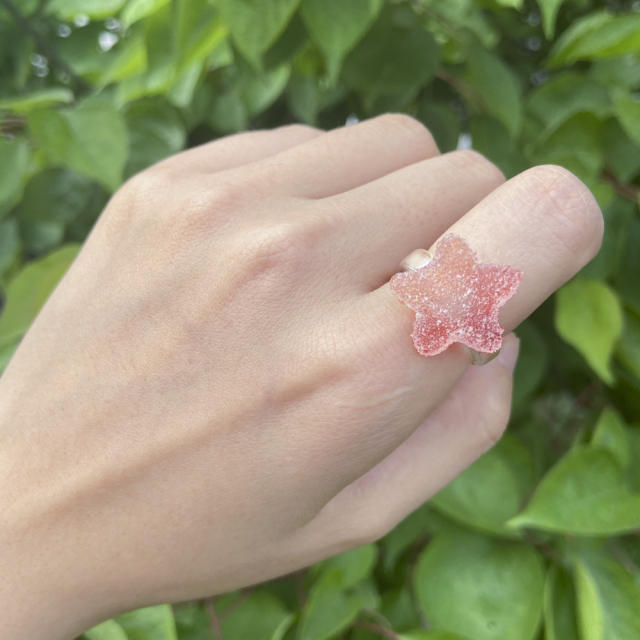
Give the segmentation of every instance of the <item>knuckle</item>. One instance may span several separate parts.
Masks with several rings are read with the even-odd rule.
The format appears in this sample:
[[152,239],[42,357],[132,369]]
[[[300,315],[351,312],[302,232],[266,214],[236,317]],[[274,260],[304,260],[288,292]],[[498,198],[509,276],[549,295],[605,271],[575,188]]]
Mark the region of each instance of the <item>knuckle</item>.
[[147,212],[151,211],[156,212],[159,203],[168,200],[171,190],[179,179],[171,168],[155,166],[130,177],[116,192],[112,197],[105,210],[103,217],[104,223],[114,231],[121,232],[129,228],[131,224],[139,220],[143,222],[147,217]]
[[404,134],[409,133],[413,139],[421,143],[427,152],[438,152],[438,148],[433,136],[427,127],[421,122],[415,118],[407,114],[401,113],[385,113],[374,118],[377,124],[386,131],[396,132],[399,130]]
[[176,177],[175,172],[168,166],[157,165],[147,169],[133,176],[126,181],[119,191],[126,199],[138,203],[144,203],[167,190],[167,186],[175,183]]
[[191,194],[188,198],[188,208],[192,211],[205,211],[208,217],[218,213],[229,212],[233,212],[243,205],[251,195],[251,189],[249,185],[242,181],[233,181],[228,179],[214,178],[211,184],[204,190],[199,192],[195,189],[191,190]]
[[602,241],[604,229],[603,217],[599,206],[587,186],[569,170],[557,165],[541,165],[528,170],[523,174],[527,179],[527,185],[539,203],[541,215],[552,217],[552,220],[545,220],[557,240],[563,248],[575,254],[585,261],[591,258],[598,250]]
[[479,176],[497,187],[506,181],[506,179],[502,171],[492,162],[479,152],[471,149],[451,151],[448,155],[463,173],[471,173]]
[[239,250],[245,263],[253,274],[270,272],[276,270],[292,271],[300,269],[304,263],[309,261],[310,255],[315,249],[323,233],[322,226],[310,219],[291,219],[258,227],[243,234],[240,240],[241,246]]

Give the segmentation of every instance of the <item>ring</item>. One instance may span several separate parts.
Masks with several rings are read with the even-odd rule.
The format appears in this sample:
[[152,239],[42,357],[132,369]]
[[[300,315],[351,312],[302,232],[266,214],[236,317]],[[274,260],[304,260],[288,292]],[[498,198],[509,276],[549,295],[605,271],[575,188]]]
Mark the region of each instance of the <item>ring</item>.
[[454,234],[447,234],[437,244],[433,253],[424,249],[416,249],[401,262],[402,270],[391,277],[390,286],[394,294],[416,314],[411,336],[416,351],[427,358],[443,352],[454,342],[463,343],[470,352],[472,364],[480,365],[485,364],[497,356],[501,348],[504,331],[498,317],[500,309],[517,291],[522,275],[520,271],[510,266],[480,263],[476,255],[462,238]]

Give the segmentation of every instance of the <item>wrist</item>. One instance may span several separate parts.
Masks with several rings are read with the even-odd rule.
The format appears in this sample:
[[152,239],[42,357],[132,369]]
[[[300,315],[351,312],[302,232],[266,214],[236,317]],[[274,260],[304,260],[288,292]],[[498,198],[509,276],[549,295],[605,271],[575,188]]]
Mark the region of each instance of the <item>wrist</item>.
[[50,501],[51,496],[55,495],[55,480],[37,472],[39,468],[51,468],[38,462],[55,453],[40,437],[36,438],[17,420],[18,412],[12,412],[9,418],[8,403],[3,403],[0,419],[0,505],[3,515],[0,527],[0,609],[0,637],[15,640],[69,640],[100,620],[99,600],[92,591],[91,576],[87,569],[87,553],[78,544],[77,531],[75,539],[62,505],[63,500]]

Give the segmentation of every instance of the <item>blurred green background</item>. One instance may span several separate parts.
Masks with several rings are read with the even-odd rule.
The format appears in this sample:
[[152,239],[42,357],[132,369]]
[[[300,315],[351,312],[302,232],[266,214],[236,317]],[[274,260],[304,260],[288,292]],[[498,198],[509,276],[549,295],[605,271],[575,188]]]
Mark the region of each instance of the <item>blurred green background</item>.
[[157,606],[124,615],[85,633],[87,640],[321,640],[331,638],[421,640],[639,640],[640,634],[640,143],[640,2],[575,0],[169,0],[0,0],[0,281],[3,307],[0,317],[0,367],[5,366],[39,308],[65,270],[111,193],[130,175],[179,150],[232,132],[302,121],[327,129],[387,111],[408,112],[431,128],[442,151],[471,145],[512,175],[538,162],[566,165],[591,187],[604,211],[607,232],[601,254],[518,329],[522,342],[510,431],[496,447],[377,544],[368,545],[272,583],[193,603]]

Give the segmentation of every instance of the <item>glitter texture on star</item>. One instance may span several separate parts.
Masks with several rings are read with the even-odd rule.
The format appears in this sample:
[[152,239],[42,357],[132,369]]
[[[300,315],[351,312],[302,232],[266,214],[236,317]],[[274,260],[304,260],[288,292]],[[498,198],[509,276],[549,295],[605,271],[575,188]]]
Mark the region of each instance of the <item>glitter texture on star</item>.
[[390,288],[400,300],[416,313],[412,337],[415,348],[421,355],[432,356],[444,352],[453,342],[460,342],[471,348],[484,353],[493,353],[501,347],[504,330],[499,322],[499,308],[516,293],[522,275],[520,271],[509,266],[480,263],[475,254],[462,238],[453,234],[447,234],[438,242],[433,259],[417,270],[397,273],[390,280]]

